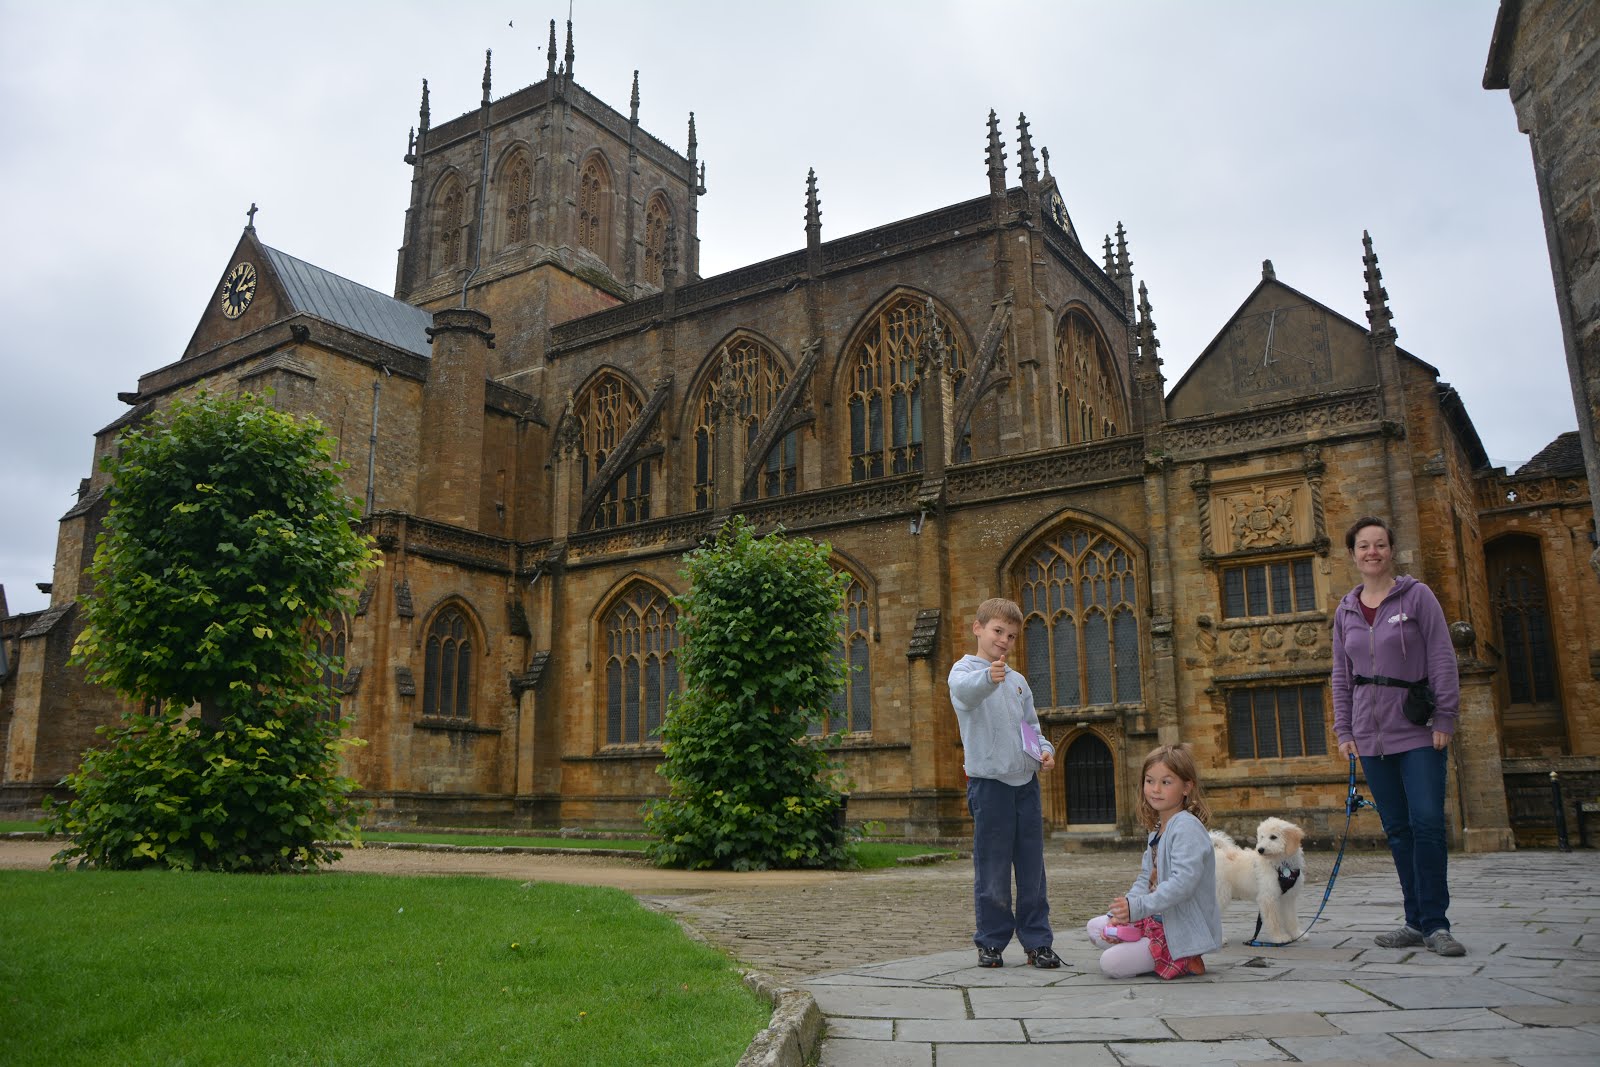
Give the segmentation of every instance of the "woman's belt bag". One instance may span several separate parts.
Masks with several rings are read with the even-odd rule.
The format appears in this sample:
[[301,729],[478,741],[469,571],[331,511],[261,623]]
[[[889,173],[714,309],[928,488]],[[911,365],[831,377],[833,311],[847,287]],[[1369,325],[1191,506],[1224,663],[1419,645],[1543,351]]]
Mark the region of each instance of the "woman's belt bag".
[[1427,678],[1415,681],[1402,680],[1380,675],[1366,676],[1357,674],[1352,677],[1353,684],[1357,686],[1368,684],[1408,689],[1408,693],[1402,705],[1404,716],[1418,727],[1431,725],[1437,701],[1436,696]]

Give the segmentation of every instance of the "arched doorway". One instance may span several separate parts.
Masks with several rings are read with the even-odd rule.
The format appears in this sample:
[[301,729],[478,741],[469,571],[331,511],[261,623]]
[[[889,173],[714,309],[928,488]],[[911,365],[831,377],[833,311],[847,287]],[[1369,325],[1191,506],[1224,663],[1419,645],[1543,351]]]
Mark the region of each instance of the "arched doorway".
[[1107,825],[1116,823],[1115,773],[1111,752],[1106,744],[1095,734],[1085,732],[1068,745],[1062,767],[1066,793],[1067,823],[1069,829],[1092,825]]

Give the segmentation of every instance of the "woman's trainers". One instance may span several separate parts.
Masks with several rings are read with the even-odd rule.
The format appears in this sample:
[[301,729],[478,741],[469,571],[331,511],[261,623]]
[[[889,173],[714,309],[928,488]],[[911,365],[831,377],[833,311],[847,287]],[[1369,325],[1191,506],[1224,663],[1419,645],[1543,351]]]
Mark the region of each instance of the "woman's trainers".
[[1460,957],[1466,954],[1465,946],[1454,938],[1449,929],[1440,929],[1424,937],[1424,942],[1429,951],[1444,957]]
[[1003,966],[1003,956],[1001,950],[978,945],[978,966],[985,968],[998,968]]
[[1407,925],[1394,930],[1376,935],[1373,940],[1378,946],[1386,948],[1401,948],[1423,946],[1426,942],[1421,932]]
[[1038,948],[1027,950],[1027,959],[1029,964],[1037,968],[1048,969],[1060,968],[1062,962],[1051,946],[1043,946]]

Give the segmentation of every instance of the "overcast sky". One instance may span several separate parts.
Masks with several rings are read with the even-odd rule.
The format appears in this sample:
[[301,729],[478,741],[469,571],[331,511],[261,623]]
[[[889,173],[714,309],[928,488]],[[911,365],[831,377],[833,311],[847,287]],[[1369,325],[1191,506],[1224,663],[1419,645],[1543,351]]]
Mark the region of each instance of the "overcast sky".
[[[1085,243],[1097,256],[1101,235],[1125,223],[1137,278],[1148,285],[1169,382],[1175,382],[1259,280],[1262,259],[1273,259],[1279,279],[1364,324],[1361,231],[1372,231],[1402,344],[1459,389],[1493,461],[1515,466],[1575,423],[1529,149],[1505,93],[1480,88],[1497,4],[1492,0],[1289,2],[980,2],[575,0],[576,80],[625,113],[633,70],[640,71],[642,126],[682,152],[692,109],[710,190],[699,206],[704,275],[802,248],[804,175],[817,168],[825,241],[986,193],[986,114],[998,111],[1016,185],[1016,115],[1025,111]],[[252,201],[264,243],[390,293],[411,177],[402,159],[426,76],[435,125],[478,106],[484,49],[493,48],[495,97],[543,78],[549,18],[566,22],[566,3],[439,2],[106,3],[0,0],[0,575],[12,613],[48,606],[34,584],[51,580],[57,524],[90,466],[94,432],[126,410],[115,394],[180,355],[223,273]]]

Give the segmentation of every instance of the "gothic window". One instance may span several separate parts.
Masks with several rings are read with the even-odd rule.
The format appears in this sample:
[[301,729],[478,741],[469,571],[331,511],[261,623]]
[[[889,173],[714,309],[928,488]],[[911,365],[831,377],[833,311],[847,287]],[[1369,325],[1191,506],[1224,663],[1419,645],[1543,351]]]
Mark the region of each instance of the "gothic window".
[[344,663],[348,640],[348,628],[342,613],[332,612],[325,619],[326,627],[314,623],[308,624],[307,633],[318,655],[325,660],[321,672],[321,683],[327,695],[326,703],[317,710],[317,718],[337,721],[341,716],[341,703]]
[[1223,614],[1225,618],[1261,617],[1316,610],[1316,597],[1311,556],[1222,568],[1223,598]]
[[[698,419],[693,432],[695,455],[694,509],[699,510],[711,507],[714,501],[716,427],[718,402],[731,404],[731,424],[735,431],[735,446],[732,451],[733,469],[742,473],[748,452],[787,382],[787,372],[781,360],[769,348],[754,339],[739,336],[722,347],[716,373],[708,375],[697,402]],[[796,491],[798,460],[798,433],[796,429],[774,443],[765,460],[758,487],[760,497],[780,496]],[[731,390],[727,398],[718,395],[722,390]]]
[[[579,456],[583,488],[587,488],[598,475],[639,414],[641,405],[633,389],[617,374],[605,370],[585,391],[574,410],[579,426]],[[656,459],[648,456],[620,472],[609,487],[594,516],[591,529],[601,529],[642,521],[650,518],[650,497]]]
[[526,157],[519,154],[507,170],[502,179],[505,184],[504,220],[505,246],[526,243],[530,237],[532,181],[532,173]]
[[867,589],[860,580],[851,575],[839,617],[840,640],[836,652],[837,658],[845,663],[848,671],[844,689],[835,697],[824,724],[812,724],[810,734],[851,732],[868,733],[872,728],[870,653],[871,619]]
[[1137,582],[1130,553],[1102,533],[1073,524],[1049,536],[1020,563],[1015,573],[1024,620],[1022,631],[1024,670],[1038,706],[1063,708],[1139,702],[1141,693]]
[[1560,701],[1550,631],[1549,611],[1542,565],[1537,542],[1528,538],[1515,537],[1496,542],[1490,554],[1490,569],[1494,608],[1505,658],[1505,680],[1511,705],[1551,704]]
[[436,273],[459,268],[464,260],[463,192],[459,181],[451,177],[442,187],[436,201],[434,216],[434,249]]
[[605,645],[605,743],[609,745],[658,742],[670,697],[678,691],[676,610],[663,592],[645,583],[636,581],[614,602],[602,619]]
[[[1116,426],[1123,416],[1123,405],[1110,348],[1093,320],[1075,308],[1063,318],[1057,332],[1056,363],[1058,399],[1062,418],[1063,443],[1080,443],[1115,434]],[[1075,395],[1078,402],[1075,410],[1071,401]]]
[[597,154],[591,156],[582,167],[579,180],[578,225],[578,244],[596,254],[603,262],[608,259],[611,186],[609,173],[602,158]]
[[473,679],[473,629],[463,609],[456,605],[449,605],[437,613],[428,628],[424,651],[423,717],[468,720],[472,716]]
[[1325,757],[1328,752],[1324,705],[1324,686],[1318,684],[1286,687],[1234,689],[1227,696],[1229,745],[1230,756],[1235,759]]
[[[918,367],[920,345],[927,327],[927,298],[905,296],[891,302],[870,320],[852,347],[847,404],[850,432],[851,480],[857,481],[923,469],[922,440],[921,379]],[[967,373],[967,351],[960,332],[946,314],[935,312],[947,347],[946,366],[951,398],[958,395]],[[960,459],[960,441],[955,452]]]
[[670,209],[664,196],[658,193],[650,198],[645,213],[644,279],[647,284],[658,286],[662,284],[667,227],[671,219]]

